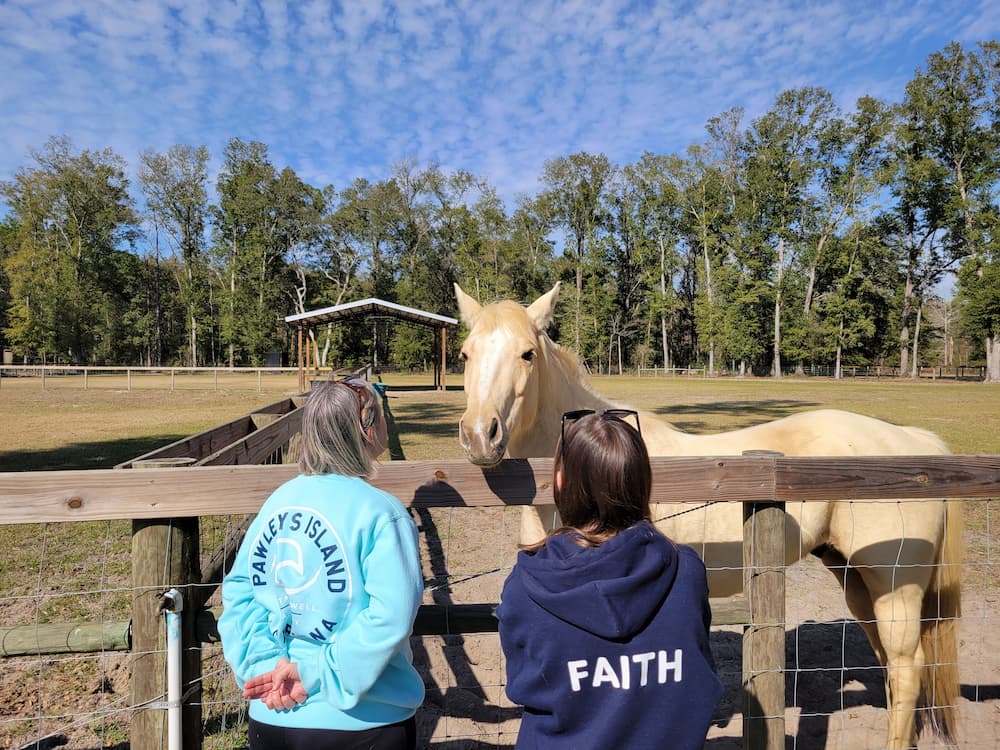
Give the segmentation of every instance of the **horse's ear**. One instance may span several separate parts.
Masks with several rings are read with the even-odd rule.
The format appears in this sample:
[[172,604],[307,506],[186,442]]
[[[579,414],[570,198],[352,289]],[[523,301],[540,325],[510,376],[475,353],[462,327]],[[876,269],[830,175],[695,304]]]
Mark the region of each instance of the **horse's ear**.
[[462,290],[456,281],[454,288],[458,305],[460,318],[466,325],[471,327],[482,308],[480,304],[473,298]]
[[544,330],[550,322],[553,316],[555,306],[558,300],[560,286],[560,282],[557,281],[553,288],[548,292],[537,299],[527,308],[527,313],[529,317],[539,330]]

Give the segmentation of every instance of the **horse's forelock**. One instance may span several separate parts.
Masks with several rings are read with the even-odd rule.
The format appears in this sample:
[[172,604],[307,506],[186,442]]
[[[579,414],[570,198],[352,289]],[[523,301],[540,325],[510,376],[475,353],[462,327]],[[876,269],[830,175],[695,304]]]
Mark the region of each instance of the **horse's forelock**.
[[478,316],[472,332],[480,334],[496,331],[504,332],[514,336],[537,336],[538,332],[532,324],[523,307],[516,303],[508,300],[495,303],[485,306]]

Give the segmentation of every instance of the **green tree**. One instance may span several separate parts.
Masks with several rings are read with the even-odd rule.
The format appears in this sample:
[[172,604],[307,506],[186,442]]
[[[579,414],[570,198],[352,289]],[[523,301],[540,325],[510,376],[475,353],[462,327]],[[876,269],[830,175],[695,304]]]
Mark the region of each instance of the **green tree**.
[[13,347],[24,356],[35,355],[81,363],[113,361],[116,354],[117,328],[129,305],[121,275],[128,245],[136,239],[136,220],[123,161],[111,151],[74,153],[69,139],[52,137],[42,150],[31,153],[36,166],[21,168],[13,179],[0,187],[10,211],[8,220],[14,227],[14,247],[4,267],[10,282],[11,301],[6,333]]
[[17,242],[16,226],[11,222],[5,219],[0,221],[0,354],[9,347],[9,343],[5,332],[8,326],[8,310],[11,304],[10,281],[6,271],[7,260],[14,252]]
[[814,86],[781,92],[771,109],[753,123],[749,132],[746,187],[754,213],[754,264],[760,273],[760,281],[767,279],[773,311],[772,322],[773,337],[771,375],[779,379],[782,374],[782,325],[786,312],[786,299],[796,285],[796,280],[792,278],[805,245],[806,223],[809,204],[807,190],[819,177],[824,136],[837,112],[830,93]]
[[[184,360],[192,367],[198,366],[202,358],[199,347],[200,332],[211,330],[211,313],[208,305],[209,285],[205,248],[209,209],[207,186],[209,153],[205,146],[173,145],[164,154],[148,149],[140,155],[139,180],[153,234],[151,241],[156,266],[168,248],[176,254],[179,262],[169,266],[175,271],[173,282],[178,292],[178,301],[185,311],[186,353]],[[157,313],[155,324],[155,334],[158,342],[163,338],[162,326]],[[162,304],[157,283],[154,303],[157,307]],[[169,247],[161,249],[161,232]]]
[[[962,277],[969,283],[983,265],[987,234],[995,208],[992,195],[1000,178],[1000,131],[998,124],[998,77],[1000,69],[1000,47],[995,41],[979,45],[978,52],[966,50],[956,42],[929,56],[925,70],[918,70],[906,89],[898,132],[901,193],[897,213],[904,217],[916,215],[926,232],[943,233],[932,258],[912,277],[934,283],[945,270],[967,260],[973,270]],[[904,297],[900,336],[901,370],[906,370],[912,316],[919,310],[919,295],[928,288],[911,282],[908,276]],[[914,336],[911,375],[917,372],[916,340]],[[986,329],[980,335],[991,336]]]
[[[891,109],[875,99],[864,97],[858,101],[855,112],[846,117],[832,116],[819,132],[815,180],[808,184],[803,225],[805,243],[800,261],[805,278],[801,324],[786,335],[787,351],[798,357],[800,373],[804,358],[821,358],[838,350],[832,343],[839,339],[814,310],[814,297],[822,291],[820,278],[831,276],[836,259],[830,248],[847,223],[856,221],[864,212],[882,181],[880,168],[885,158],[887,137],[892,125]],[[848,262],[848,268],[859,266]]]
[[516,261],[511,271],[512,296],[526,302],[533,300],[551,288],[554,282],[553,253],[553,244],[550,237],[554,227],[554,218],[552,208],[544,195],[534,196],[518,196],[516,209],[508,221],[510,237],[511,255]]
[[293,281],[284,262],[285,245],[282,236],[288,217],[282,213],[278,174],[270,161],[265,144],[231,139],[227,145],[217,184],[218,206],[214,208],[215,250],[218,266],[222,343],[226,347],[229,366],[234,366],[237,360],[259,364],[267,352],[276,346],[280,324]]
[[828,289],[818,294],[816,300],[817,313],[816,318],[821,346],[817,353],[820,357],[833,355],[834,379],[841,379],[845,364],[862,364],[872,360],[874,353],[871,347],[878,330],[888,330],[885,314],[890,308],[896,285],[894,277],[886,278],[886,272],[893,268],[877,233],[870,226],[857,221],[843,238],[836,236],[831,239],[829,246],[831,280]]
[[675,286],[675,278],[682,268],[678,248],[679,225],[682,210],[677,188],[671,179],[670,166],[673,158],[656,155],[646,152],[636,164],[626,166],[622,173],[626,194],[634,194],[633,219],[635,226],[638,265],[644,297],[637,301],[644,308],[635,312],[644,325],[644,335],[641,355],[636,364],[644,367],[646,353],[654,351],[652,332],[654,327],[658,329],[660,349],[664,368],[672,367],[671,342],[674,338],[678,311],[682,305]]
[[544,186],[545,198],[551,205],[557,226],[563,228],[569,240],[567,252],[573,263],[575,278],[574,313],[574,341],[577,351],[581,351],[581,317],[585,267],[594,244],[606,223],[605,198],[616,170],[604,154],[594,155],[582,151],[568,157],[559,157],[545,162],[541,179]]
[[734,162],[727,162],[728,150],[738,136],[740,112],[734,110],[708,125],[713,139],[709,144],[690,146],[685,159],[673,158],[668,163],[670,177],[677,193],[680,208],[678,227],[686,253],[684,264],[688,281],[681,281],[681,293],[687,295],[691,310],[690,314],[696,329],[692,336],[694,345],[705,354],[708,374],[713,375],[717,372],[720,345],[727,317],[723,304],[728,297],[723,292],[722,282],[728,277],[721,272],[732,252],[732,237],[727,234],[739,190],[736,171],[740,166]]

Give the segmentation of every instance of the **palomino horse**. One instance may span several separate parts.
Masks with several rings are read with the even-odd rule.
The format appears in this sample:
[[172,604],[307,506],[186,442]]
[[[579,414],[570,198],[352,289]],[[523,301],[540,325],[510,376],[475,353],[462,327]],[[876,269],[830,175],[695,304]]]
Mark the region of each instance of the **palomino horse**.
[[[889,710],[888,748],[915,747],[918,728],[915,711],[918,699],[929,706],[930,725],[945,741],[954,742],[955,707],[959,693],[956,636],[960,599],[961,504],[941,502],[884,503],[811,502],[787,503],[786,560],[789,565],[811,552],[819,556],[841,582],[848,606],[866,633],[886,673]],[[560,417],[564,411],[587,408],[599,411],[615,406],[592,389],[577,357],[551,340],[545,332],[558,298],[559,284],[527,307],[511,301],[481,305],[455,285],[460,315],[470,332],[462,348],[467,408],[459,423],[460,441],[471,463],[492,467],[505,457],[552,457],[560,432]],[[641,431],[651,456],[738,455],[747,450],[771,450],[790,456],[913,455],[947,453],[944,443],[927,430],[892,425],[872,418],[837,410],[817,410],[730,432],[707,435],[688,435],[650,413],[641,413]],[[726,596],[742,588],[742,512],[736,504],[720,503],[679,516],[673,513],[693,506],[661,504],[652,509],[659,528],[672,539],[697,546],[706,559],[712,596]],[[522,514],[521,543],[537,542],[555,522],[554,505],[541,510],[549,523],[543,523],[536,505]]]

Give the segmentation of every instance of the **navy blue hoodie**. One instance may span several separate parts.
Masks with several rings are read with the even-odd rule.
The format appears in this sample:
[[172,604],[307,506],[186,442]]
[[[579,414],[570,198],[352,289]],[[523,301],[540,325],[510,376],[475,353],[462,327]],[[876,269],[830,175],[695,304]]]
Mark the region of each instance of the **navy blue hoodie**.
[[552,536],[536,553],[521,552],[505,584],[498,611],[500,637],[507,664],[507,696],[524,707],[516,748],[522,750],[569,748],[576,750],[701,749],[722,688],[708,644],[710,620],[705,566],[692,548],[672,543],[645,521],[592,548],[582,548],[566,535]]

